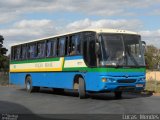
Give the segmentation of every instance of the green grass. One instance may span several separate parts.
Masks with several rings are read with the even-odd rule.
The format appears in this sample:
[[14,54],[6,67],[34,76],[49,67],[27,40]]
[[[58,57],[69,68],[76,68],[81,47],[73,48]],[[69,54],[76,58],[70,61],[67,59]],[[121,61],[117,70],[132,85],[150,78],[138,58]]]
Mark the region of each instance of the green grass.
[[0,73],[0,85],[8,85],[9,83],[9,78],[8,74],[4,74]]
[[160,81],[150,80],[151,81],[147,81],[146,84],[145,90],[150,91],[152,91],[156,93],[160,93]]

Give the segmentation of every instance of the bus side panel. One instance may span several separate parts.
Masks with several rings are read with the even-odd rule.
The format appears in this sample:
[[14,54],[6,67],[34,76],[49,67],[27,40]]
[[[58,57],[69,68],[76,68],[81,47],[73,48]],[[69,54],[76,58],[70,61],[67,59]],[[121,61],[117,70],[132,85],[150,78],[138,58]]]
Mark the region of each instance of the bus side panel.
[[[10,84],[20,85],[21,87],[25,87],[25,79],[26,75],[30,75],[32,80],[32,85],[34,86],[47,87],[56,88],[73,89],[73,86],[74,76],[81,73],[77,72],[43,72],[38,72],[40,73],[34,72],[36,73],[10,73]],[[84,74],[83,74],[86,86],[86,90],[89,91],[99,91],[97,90],[102,89],[101,87],[100,80],[99,73],[97,72],[88,72]]]
[[43,72],[45,73],[40,72],[40,73],[10,73],[10,84],[20,85],[20,86],[24,87],[25,85],[25,78],[27,74],[29,74],[31,77],[32,81],[32,85],[35,86],[45,87],[60,88],[69,89],[73,89],[73,84],[74,76],[78,73],[74,72]]
[[10,81],[9,82],[10,84],[19,85],[22,87],[26,86],[25,85],[25,79],[26,73],[10,73]]
[[100,89],[98,88],[102,86],[98,86],[101,84],[98,84],[102,81],[100,81],[100,77],[98,72],[88,72],[85,74],[85,78],[83,79],[85,79],[86,89],[88,91],[97,91]]
[[33,86],[48,87],[57,88],[72,89],[73,87],[73,83],[74,75],[77,73],[71,72],[48,72],[46,73],[31,73],[32,78],[32,82]]

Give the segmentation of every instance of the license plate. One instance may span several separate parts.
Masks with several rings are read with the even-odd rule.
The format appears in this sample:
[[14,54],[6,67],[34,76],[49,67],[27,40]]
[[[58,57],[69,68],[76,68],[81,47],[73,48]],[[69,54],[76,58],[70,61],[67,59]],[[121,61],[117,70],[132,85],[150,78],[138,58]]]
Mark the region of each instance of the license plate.
[[143,84],[136,84],[136,87],[143,87]]

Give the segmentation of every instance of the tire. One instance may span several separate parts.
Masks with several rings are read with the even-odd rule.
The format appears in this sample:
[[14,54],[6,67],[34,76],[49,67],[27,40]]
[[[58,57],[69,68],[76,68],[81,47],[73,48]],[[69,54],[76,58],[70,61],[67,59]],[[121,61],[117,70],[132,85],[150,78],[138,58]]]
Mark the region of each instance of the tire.
[[115,94],[115,98],[117,99],[121,99],[122,97],[122,92],[121,91],[117,91],[113,94]]
[[27,92],[31,93],[32,92],[38,92],[40,89],[40,87],[36,87],[32,86],[32,83],[31,76],[28,76],[25,81],[25,84]]
[[82,99],[86,98],[86,91],[85,82],[83,78],[79,78],[79,89],[78,90],[79,94],[79,98]]

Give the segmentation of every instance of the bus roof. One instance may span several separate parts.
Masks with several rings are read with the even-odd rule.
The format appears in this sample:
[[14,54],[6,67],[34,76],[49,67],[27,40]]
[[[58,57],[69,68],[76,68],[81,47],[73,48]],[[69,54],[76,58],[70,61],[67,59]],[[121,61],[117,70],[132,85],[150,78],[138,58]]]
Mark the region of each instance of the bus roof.
[[88,31],[99,33],[114,33],[129,34],[133,34],[138,35],[138,33],[126,30],[114,29],[106,29],[103,28],[99,29],[86,29],[73,32],[66,33],[53,36],[51,36],[43,38],[33,40],[25,42],[19,43],[17,43],[11,46],[16,46],[17,45],[29,43],[38,41],[52,38],[57,37],[58,37],[71,34]]

